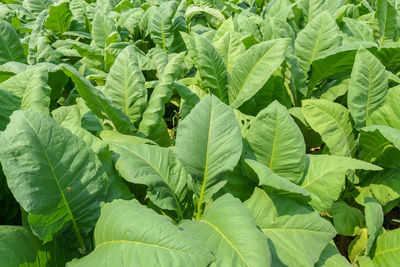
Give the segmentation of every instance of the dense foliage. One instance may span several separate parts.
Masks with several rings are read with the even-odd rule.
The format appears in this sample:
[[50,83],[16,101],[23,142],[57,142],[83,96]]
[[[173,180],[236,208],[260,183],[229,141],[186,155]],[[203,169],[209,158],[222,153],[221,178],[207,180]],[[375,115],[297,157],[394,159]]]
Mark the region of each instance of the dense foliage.
[[400,81],[399,3],[392,0],[171,0],[2,0],[0,4],[0,199],[0,266],[261,266],[398,266],[400,257]]

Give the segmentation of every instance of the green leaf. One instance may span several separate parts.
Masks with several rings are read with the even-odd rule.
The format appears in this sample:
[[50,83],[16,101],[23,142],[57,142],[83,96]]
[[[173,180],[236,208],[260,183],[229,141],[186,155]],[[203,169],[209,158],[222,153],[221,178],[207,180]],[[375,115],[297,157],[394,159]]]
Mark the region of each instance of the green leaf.
[[288,110],[290,114],[301,131],[305,141],[307,150],[308,149],[315,148],[320,146],[322,142],[320,135],[313,130],[307,122],[304,117],[304,115],[301,107],[293,107]]
[[389,231],[378,236],[376,243],[376,248],[372,260],[375,266],[395,266],[398,262],[400,255],[400,244],[398,240],[400,239],[400,228],[395,230]]
[[290,94],[289,96],[287,85],[284,77],[278,75],[274,75],[270,77],[270,78],[258,92],[253,99],[257,107],[256,112],[263,109],[276,100],[284,106],[288,108],[292,106],[292,99]]
[[239,57],[237,59],[232,67],[231,78],[229,82],[229,101],[232,107],[237,108],[257,93],[267,81],[273,73],[282,63],[285,57],[287,48],[289,43],[289,39],[274,39],[276,40],[266,41],[253,46],[246,51]]
[[194,107],[200,100],[200,97],[195,93],[188,87],[178,82],[174,82],[174,87],[178,94],[181,98],[183,102],[180,108],[181,118],[184,119],[190,112]]
[[13,112],[20,109],[21,103],[21,99],[14,94],[10,92],[0,89],[0,130],[3,131],[6,127],[8,124],[10,120],[9,118]]
[[367,126],[374,125],[384,125],[389,126],[398,130],[400,130],[400,86],[395,86],[397,87],[390,88],[383,104],[378,108],[371,114],[370,119],[367,123]]
[[2,226],[0,228],[0,266],[64,266],[69,259],[70,261],[70,256],[59,246],[54,242],[43,244],[21,226]]
[[362,212],[358,209],[348,205],[345,201],[339,200],[333,204],[330,210],[329,209],[329,213],[333,218],[333,223],[336,230],[338,234],[346,236],[353,236],[357,235],[360,229],[364,227],[364,216]]
[[357,40],[369,41],[374,42],[373,29],[371,26],[364,22],[356,19],[344,17],[343,20],[348,30],[349,34]]
[[101,203],[105,196],[107,185],[107,176],[104,171],[101,163],[93,151],[79,138],[64,128],[60,126],[52,119],[46,115],[35,111],[16,111],[11,117],[10,123],[1,136],[0,141],[2,145],[1,161],[10,189],[19,203],[29,213],[29,222],[33,232],[45,241],[51,241],[54,235],[73,228],[77,237],[79,245],[84,249],[82,235],[90,231],[96,222]]
[[95,152],[102,164],[103,168],[106,173],[108,177],[108,187],[106,196],[105,201],[110,202],[115,199],[131,199],[133,196],[128,187],[122,180],[120,176],[116,172],[113,162],[113,158],[110,150],[109,149],[108,144],[92,134],[83,128],[76,126],[69,125],[67,126],[63,125],[74,134],[80,138]]
[[384,216],[381,204],[376,200],[373,198],[368,197],[364,199],[365,211],[365,217],[367,229],[368,237],[367,245],[366,250],[366,254],[369,254],[374,243],[376,238],[382,233],[383,220],[384,220],[383,216]]
[[326,1],[322,0],[305,0],[300,2],[301,3],[300,5],[303,10],[303,14],[304,18],[306,24],[310,23],[310,22],[325,10],[327,10]]
[[320,97],[320,99],[325,99],[333,102],[339,98],[339,97],[343,97],[348,91],[349,86],[350,82],[350,78],[345,78],[347,79],[336,81],[339,83],[334,85],[333,86],[328,88]]
[[332,241],[332,242],[328,244],[324,250],[322,252],[318,262],[316,263],[315,267],[339,267],[337,266],[346,267],[350,267],[352,266],[347,260],[344,256],[341,255],[337,248]]
[[400,69],[399,62],[400,64],[400,43],[396,42],[388,42],[383,45],[379,47],[375,54],[385,66],[388,70],[397,73]]
[[301,184],[301,186],[307,190],[311,194],[312,198],[311,205],[316,209],[322,212],[330,208],[335,201],[337,200],[345,185],[345,175],[348,170],[362,169],[365,170],[383,170],[379,167],[359,160],[346,157],[323,155],[308,155],[309,159],[309,165],[307,169],[307,172]]
[[14,28],[7,22],[1,19],[0,20],[0,64],[6,63],[10,61],[14,61],[24,63],[26,62],[26,57],[24,53],[24,50],[22,46],[19,38]]
[[364,255],[368,237],[367,234],[367,230],[366,228],[362,228],[360,232],[358,234],[350,243],[348,247],[348,258],[349,258],[351,262],[355,262],[357,258],[358,258],[363,255]]
[[34,15],[39,15],[42,11],[46,9],[51,5],[52,1],[53,0],[26,0],[22,1],[22,6],[24,7],[28,10]]
[[9,117],[12,113],[12,112],[20,109],[24,109],[36,110],[45,113],[49,113],[50,98],[51,88],[47,85],[48,75],[47,69],[43,67],[36,67],[19,73],[0,84],[1,103],[3,102],[0,109],[1,125],[0,129],[4,130],[9,121]]
[[94,232],[95,248],[90,254],[78,260],[75,260],[67,264],[68,267],[91,266],[108,267],[111,261],[114,266],[126,266],[127,262],[131,266],[169,266],[173,263],[197,267],[206,266],[214,260],[213,256],[207,248],[200,242],[192,238],[186,233],[175,226],[167,216],[162,216],[142,205],[136,200],[127,201],[125,200],[116,200],[102,206],[101,213]]
[[109,143],[111,142],[114,143],[122,143],[141,144],[146,144],[157,145],[154,141],[136,136],[129,135],[125,135],[115,131],[109,130],[104,130],[100,132],[100,138],[105,141]]
[[138,184],[143,184],[148,186],[148,191],[147,195],[152,202],[163,209],[173,210],[177,211],[180,219],[183,219],[182,205],[187,193],[186,183],[190,177],[177,159],[172,150],[167,148],[143,144],[117,143],[110,142],[110,146],[113,151],[119,154],[119,156],[115,166],[123,178],[130,182]]
[[199,221],[183,221],[180,225],[183,229],[195,238],[203,242],[215,255],[217,259],[215,263],[216,266],[270,266],[271,262],[271,257],[266,238],[262,234],[257,227],[253,217],[251,213],[240,201],[229,194],[225,194],[207,207],[201,220]]
[[321,99],[319,100],[313,100],[309,99],[302,102],[303,113],[305,118],[312,128],[321,135],[321,137],[328,147],[331,154],[339,156],[354,156],[356,149],[356,136],[351,123],[348,110],[341,105],[330,101]]
[[295,41],[295,55],[299,58],[300,62],[301,69],[306,72],[308,72],[310,66],[315,59],[323,55],[327,50],[340,45],[341,43],[341,38],[340,34],[339,29],[335,21],[329,12],[325,11],[320,14],[309,23],[304,29],[299,32]]
[[218,191],[225,183],[220,174],[228,171],[232,171],[236,165],[241,155],[242,149],[242,139],[240,129],[235,117],[232,109],[223,103],[216,97],[211,95],[207,95],[199,102],[179,125],[176,139],[175,152],[182,162],[188,172],[193,175],[195,192],[199,196],[197,215],[197,219],[200,219],[201,213],[201,205],[211,199],[212,195]]
[[228,97],[227,82],[228,78],[226,69],[224,62],[219,54],[210,41],[203,37],[199,35],[195,34],[193,37],[187,34],[181,34],[189,50],[194,50],[189,53],[190,54],[199,74],[201,79],[202,85],[205,91],[209,91],[211,93],[215,95],[224,103],[228,103]]
[[224,22],[225,18],[221,11],[215,8],[204,6],[206,7],[190,6],[189,6],[185,13],[187,24],[191,24],[190,23],[196,15],[203,14],[204,14],[205,17],[207,21],[212,27],[217,28]]
[[221,38],[228,32],[233,33],[231,32],[235,32],[235,24],[232,17],[230,17],[223,21],[223,22],[218,28],[215,33],[214,37],[212,40],[214,47],[218,41],[219,43],[220,38]]
[[309,207],[300,205],[293,201],[284,197],[280,198],[273,195],[268,195],[260,189],[256,188],[252,197],[244,203],[250,209],[256,221],[257,226],[262,230],[268,239],[268,243],[273,257],[273,262],[272,266],[313,266],[318,260],[321,253],[336,233],[332,225]]
[[270,191],[278,195],[287,195],[289,198],[291,195],[295,195],[299,197],[299,199],[304,200],[310,199],[310,194],[306,190],[301,187],[297,185],[292,183],[286,179],[279,176],[273,172],[273,171],[263,164],[257,161],[249,159],[244,160],[248,166],[255,172],[259,181],[258,185],[266,187]]
[[173,41],[174,35],[174,29],[172,20],[179,2],[173,1],[169,1],[160,5],[157,9],[152,16],[150,24],[150,31],[151,37],[155,44],[163,49],[163,50],[168,51]]
[[100,9],[98,9],[95,14],[92,23],[92,34],[93,40],[96,46],[100,47],[98,48],[103,48],[107,47],[107,39],[110,35],[111,34],[116,31],[116,26],[108,16]]
[[347,43],[341,46],[332,48],[325,53],[321,56],[315,59],[312,64],[312,71],[309,83],[309,88],[314,88],[317,84],[325,79],[330,78],[342,77],[351,73],[353,66],[356,54],[360,46],[366,48],[370,48],[378,46],[373,42],[354,42],[350,43]]
[[377,173],[371,173],[363,180],[358,189],[360,193],[355,199],[358,203],[363,204],[364,198],[367,197],[372,197],[379,201],[383,207],[385,213],[386,213],[399,203],[400,197],[400,183],[398,177],[400,173],[399,169],[385,169],[384,171]]
[[289,114],[286,108],[275,101],[259,113],[247,133],[247,140],[251,149],[254,154],[255,158],[277,174],[288,179],[296,184],[301,180],[306,164],[305,145],[303,137],[299,128]]
[[[169,102],[172,95],[173,87],[173,83],[181,72],[184,58],[184,53],[180,53],[170,60],[165,67],[159,81],[159,84],[155,88],[152,93],[146,109],[143,114],[143,118],[139,125],[139,133],[145,137],[153,140],[161,145],[169,146],[170,142],[166,124],[163,118],[165,111],[165,105]],[[162,134],[166,134],[167,140],[164,141]],[[160,135],[160,131],[162,131]]]
[[375,125],[366,127],[360,129],[359,145],[358,150],[358,158],[384,167],[400,169],[400,163],[397,161],[400,156],[400,131],[387,126],[381,126]]
[[71,126],[72,127],[81,126],[81,115],[79,110],[78,105],[72,105],[70,106],[62,106],[52,111],[51,114],[53,118],[58,124],[67,128]]
[[62,67],[65,74],[71,78],[75,84],[77,90],[80,95],[85,101],[88,107],[92,110],[95,115],[101,119],[108,118],[112,122],[114,127],[121,133],[132,134],[135,129],[134,125],[130,122],[128,117],[117,107],[109,100],[105,97],[103,93],[92,85],[74,68],[68,65],[63,65]]
[[366,121],[368,121],[369,117],[373,110],[380,106],[384,100],[387,93],[388,85],[388,76],[382,63],[372,54],[364,48],[360,48],[357,53],[355,60],[348,91],[347,105],[354,121],[356,128],[360,128],[366,125]]
[[219,40],[212,42],[215,48],[222,58],[228,73],[231,74],[237,60],[246,50],[245,46],[241,41],[241,35],[236,32],[227,32],[218,39]]
[[70,24],[73,15],[69,8],[69,3],[67,2],[63,2],[58,5],[50,6],[49,13],[48,17],[44,25],[44,27],[56,33],[57,34],[61,34],[68,31]]
[[15,94],[19,97],[21,97],[21,109],[30,109],[39,111],[45,113],[49,112],[50,99],[51,89],[47,84],[48,80],[48,72],[46,68],[42,67],[37,67],[20,73],[4,82],[0,84],[0,88],[4,88],[9,91]]
[[107,78],[104,90],[105,95],[109,99],[124,112],[136,126],[140,121],[147,102],[147,89],[145,86],[145,79],[141,71],[138,60],[138,56],[134,47],[133,46],[129,46],[120,52],[111,68]]
[[377,20],[378,28],[377,34],[381,45],[386,41],[392,41],[397,38],[398,32],[398,22],[397,20],[398,12],[395,6],[397,4],[390,0],[377,0],[376,6],[375,19]]

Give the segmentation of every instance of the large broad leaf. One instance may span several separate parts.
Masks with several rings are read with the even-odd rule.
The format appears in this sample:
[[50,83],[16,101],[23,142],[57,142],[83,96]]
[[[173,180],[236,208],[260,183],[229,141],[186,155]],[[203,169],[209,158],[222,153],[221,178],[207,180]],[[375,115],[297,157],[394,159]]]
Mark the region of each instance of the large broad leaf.
[[107,45],[107,39],[110,35],[112,33],[116,31],[116,26],[108,16],[100,9],[98,9],[95,14],[92,24],[92,34],[94,42],[99,48],[105,48]]
[[[241,40],[241,35],[236,32],[227,32],[219,38],[213,42],[215,48],[221,56],[225,64],[227,72],[230,74],[237,59],[244,53],[246,49],[244,45]],[[221,26],[218,30],[222,27]]]
[[105,95],[109,99],[122,110],[134,124],[138,124],[140,120],[147,103],[147,90],[145,86],[145,79],[139,66],[138,55],[134,46],[129,46],[120,52],[111,68],[107,78],[104,90]]
[[341,37],[339,33],[339,29],[335,21],[329,12],[325,11],[320,14],[309,23],[298,35],[295,42],[295,54],[299,59],[301,68],[306,72],[308,71],[310,66],[315,59],[323,55],[327,50],[340,45],[341,41]]
[[197,241],[175,226],[167,216],[162,216],[142,205],[136,200],[127,201],[123,200],[116,200],[111,203],[103,205],[101,211],[101,215],[96,225],[94,234],[95,244],[95,250],[87,256],[71,262],[67,264],[68,267],[85,266],[109,267],[111,262],[113,266],[128,266],[168,266],[172,265],[194,266],[199,267],[208,265],[215,259],[210,252],[201,242]]
[[374,125],[386,125],[396,129],[400,131],[400,86],[395,86],[397,87],[390,88],[383,104],[372,113],[368,122],[367,121],[367,126]]
[[273,172],[273,171],[263,164],[257,161],[249,159],[244,160],[248,166],[255,172],[259,181],[259,185],[267,189],[268,192],[272,192],[278,195],[285,195],[289,197],[295,196],[302,200],[310,200],[310,194],[303,188],[291,182],[286,179],[279,176]]
[[326,1],[324,0],[303,0],[305,1],[301,1],[300,7],[302,8],[303,12],[304,19],[306,24],[310,23],[310,22],[324,11],[327,10]]
[[235,64],[232,68],[231,77],[229,84],[229,101],[232,107],[237,108],[257,93],[267,81],[273,73],[282,63],[285,57],[287,48],[289,43],[289,39],[274,39],[276,40],[266,41],[253,46],[250,48],[239,57],[237,59]]
[[68,65],[63,65],[63,69],[66,75],[67,75],[72,79],[76,86],[76,88],[81,97],[84,99],[88,107],[92,110],[95,115],[101,119],[108,118],[112,122],[114,126],[119,132],[128,134],[132,134],[135,129],[134,125],[130,122],[129,118],[122,112],[122,110],[115,106],[111,101],[107,99],[101,91],[96,88],[87,80],[74,68]]
[[175,150],[176,154],[180,158],[188,172],[193,175],[195,191],[199,198],[198,203],[197,218],[199,219],[201,215],[201,205],[211,199],[212,195],[218,191],[225,183],[220,175],[224,172],[233,170],[237,163],[241,155],[242,149],[242,139],[240,129],[235,117],[232,109],[228,106],[224,104],[216,97],[212,95],[207,95],[199,102],[178,126]]
[[143,118],[139,125],[139,133],[145,137],[153,140],[159,144],[165,146],[169,146],[170,142],[165,121],[163,119],[165,111],[165,106],[169,101],[172,95],[173,87],[173,83],[179,76],[182,70],[184,57],[184,53],[180,53],[173,58],[168,62],[160,75],[160,79],[158,85],[154,89],[152,93],[146,109],[143,114]]
[[375,55],[376,55],[389,71],[396,73],[400,70],[400,65],[399,67],[400,59],[400,43],[396,42],[388,42],[381,46],[380,46]]
[[143,144],[115,143],[110,143],[111,149],[119,154],[116,164],[116,168],[124,179],[130,182],[138,184],[143,184],[148,186],[148,196],[150,200],[158,206],[163,209],[175,210],[181,219],[183,219],[182,205],[187,193],[186,185],[190,177],[177,159],[172,150],[167,148]]
[[372,42],[351,42],[338,47],[335,47],[329,50],[321,56],[315,59],[312,64],[312,71],[309,83],[309,87],[313,88],[320,82],[327,78],[333,77],[331,78],[340,77],[350,74],[352,70],[356,54],[360,46],[366,48],[377,47],[376,43]]
[[387,93],[388,85],[388,76],[382,63],[372,54],[364,48],[360,48],[356,55],[348,92],[347,104],[350,112],[355,123],[355,128],[360,128],[366,125],[366,121],[368,121],[370,115],[375,109],[381,105],[384,100]]
[[270,104],[276,100],[284,106],[287,107],[292,107],[292,99],[288,92],[287,84],[286,83],[285,78],[279,75],[274,75],[270,77],[270,78],[252,99],[255,103],[257,108],[251,111],[257,113],[261,110],[265,108]]
[[344,31],[348,34],[353,37],[357,40],[370,41],[374,41],[373,31],[373,27],[362,21],[356,19],[344,17],[343,20],[347,28],[346,27]]
[[183,229],[195,238],[203,242],[215,255],[217,259],[213,266],[270,266],[271,262],[271,257],[267,242],[267,240],[259,230],[250,211],[237,199],[227,194],[218,199],[207,207],[201,220],[199,221],[183,221],[180,225]]
[[376,164],[383,167],[394,168],[400,169],[400,163],[398,159],[400,158],[400,131],[387,126],[382,126],[374,125],[366,127],[360,129],[359,145],[358,152],[358,158],[362,159],[362,160]]
[[80,246],[84,249],[82,234],[89,232],[97,220],[101,202],[105,196],[107,185],[107,177],[97,156],[82,140],[58,124],[47,115],[34,111],[17,111],[11,117],[10,123],[0,138],[1,148],[1,161],[8,184],[16,199],[29,214],[29,222],[33,232],[45,241],[51,240],[54,235],[62,230],[73,229],[77,237]]
[[27,231],[21,226],[0,226],[0,265],[3,266],[63,266],[72,258],[66,255],[69,254],[54,242],[48,243],[43,245],[41,241]]
[[360,185],[359,190],[360,194],[356,197],[356,201],[362,205],[365,197],[372,197],[379,201],[383,207],[385,213],[389,212],[390,210],[400,202],[400,182],[398,178],[400,174],[400,171],[397,169],[385,169],[384,171],[377,173],[371,173],[364,179]]
[[384,216],[381,204],[376,200],[372,198],[367,197],[364,201],[365,209],[365,217],[367,229],[368,237],[367,245],[366,250],[366,252],[368,255],[374,243],[376,238],[382,233],[382,228],[383,224]]
[[38,15],[44,10],[48,8],[51,5],[52,1],[53,0],[23,0],[22,2],[22,6],[24,7],[28,10],[33,14],[37,16]]
[[346,236],[354,236],[358,234],[360,229],[364,227],[364,214],[358,209],[354,207],[350,206],[345,202],[341,200],[339,200],[332,205],[328,213],[333,217],[333,223],[336,230],[338,234]]
[[8,124],[10,120],[9,118],[11,114],[15,111],[20,109],[21,103],[21,99],[14,94],[10,92],[8,92],[0,88],[0,130],[4,130]]
[[376,243],[376,247],[374,255],[372,259],[373,263],[377,266],[395,266],[398,264],[398,260],[400,256],[400,241],[399,243],[400,235],[400,228],[395,230],[389,231],[379,236],[378,237]]
[[398,33],[398,22],[397,20],[398,12],[396,8],[396,3],[392,0],[377,0],[376,7],[375,17],[377,21],[378,27],[377,35],[382,46],[385,41],[393,41],[393,39],[397,37]]
[[187,34],[182,34],[183,39],[184,39],[189,50],[193,50],[189,54],[192,58],[199,74],[201,79],[202,85],[205,90],[209,90],[212,94],[216,95],[223,103],[228,103],[228,97],[227,82],[228,78],[226,69],[224,62],[219,54],[210,41],[203,37],[199,35],[194,35],[193,37]]
[[[211,2],[210,7],[206,6],[202,7],[196,6],[189,6],[185,13],[185,18],[188,25],[197,15],[204,14],[205,17],[207,21],[211,26],[216,28],[221,24],[222,24],[225,19],[224,15],[217,9],[211,7],[215,5],[210,1]],[[193,2],[196,3],[196,1]]]
[[115,169],[113,162],[113,158],[110,150],[108,144],[81,127],[69,125],[65,125],[65,123],[60,124],[68,129],[74,134],[80,138],[95,152],[102,164],[103,168],[106,173],[108,177],[108,187],[106,196],[105,201],[110,202],[115,199],[132,199],[132,195],[133,196],[128,187],[122,180]]
[[[174,82],[174,87],[178,94],[181,98],[183,102],[180,108],[181,117],[183,120],[200,100],[200,97],[195,93],[188,87],[178,82]],[[205,91],[204,94],[206,94]]]
[[174,35],[174,29],[172,20],[179,2],[173,1],[168,1],[159,6],[154,13],[151,19],[150,25],[150,29],[151,37],[154,42],[158,46],[162,48],[163,50],[168,51],[173,41]]
[[311,205],[316,209],[322,212],[328,209],[338,198],[344,188],[347,170],[363,169],[364,170],[381,170],[381,168],[372,164],[355,159],[344,157],[325,155],[309,155],[309,165],[301,186],[311,194],[312,198]]
[[6,63],[10,61],[22,62],[22,63],[26,62],[26,57],[24,53],[24,50],[22,46],[19,38],[13,27],[7,22],[0,19],[0,64]]
[[48,74],[46,69],[42,67],[38,67],[19,73],[0,84],[0,93],[1,97],[0,100],[1,104],[0,109],[0,129],[4,130],[9,121],[9,116],[15,111],[21,109],[27,109],[36,110],[44,113],[48,113],[50,102],[50,97],[51,89],[47,84],[48,78]]
[[[292,10],[293,6],[290,1],[286,0],[279,0],[277,1],[271,2],[271,5],[266,15],[270,18],[277,18],[286,20],[289,16],[293,14]],[[255,1],[260,7],[264,4],[264,1],[260,1],[259,0]]]
[[259,113],[249,130],[247,134],[247,138],[250,147],[256,159],[264,164],[278,175],[289,179],[296,184],[301,180],[306,165],[305,154],[305,145],[303,137],[300,130],[289,114],[286,108],[275,101]]
[[291,200],[284,197],[282,198],[271,195],[272,198],[260,189],[256,188],[253,195],[245,204],[251,211],[256,221],[257,226],[262,230],[268,239],[268,243],[272,253],[273,259],[272,266],[312,266],[317,262],[322,251],[336,234],[335,230],[331,224],[326,220],[320,217],[318,213],[314,211],[308,206],[302,206]]
[[73,15],[69,8],[69,3],[67,2],[62,2],[61,4],[57,5],[51,6],[49,10],[49,15],[44,26],[46,28],[56,33],[57,34],[61,34],[68,31],[71,20],[73,16]]
[[48,113],[50,102],[50,98],[51,88],[47,85],[48,79],[48,70],[44,67],[37,67],[35,68],[29,69],[14,76],[0,84],[1,89],[9,92],[14,94],[21,99],[21,109],[33,109],[44,113]]
[[327,100],[319,99],[321,100],[303,100],[303,113],[305,118],[312,128],[321,135],[321,137],[328,147],[331,154],[339,156],[354,156],[356,149],[356,136],[351,123],[348,110],[341,105]]
[[216,31],[214,36],[212,40],[214,45],[215,45],[215,43],[219,41],[222,36],[229,32],[231,32],[229,33],[235,32],[235,24],[232,17],[229,17],[220,25]]

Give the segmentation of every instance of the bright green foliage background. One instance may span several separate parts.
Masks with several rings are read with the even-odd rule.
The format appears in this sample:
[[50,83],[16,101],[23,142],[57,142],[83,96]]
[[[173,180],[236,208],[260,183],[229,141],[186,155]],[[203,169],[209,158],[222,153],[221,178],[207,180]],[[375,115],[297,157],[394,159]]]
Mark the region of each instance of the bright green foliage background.
[[400,4],[393,0],[55,0],[0,0],[0,266],[70,267],[201,266],[264,267],[268,266],[381,267],[400,265]]

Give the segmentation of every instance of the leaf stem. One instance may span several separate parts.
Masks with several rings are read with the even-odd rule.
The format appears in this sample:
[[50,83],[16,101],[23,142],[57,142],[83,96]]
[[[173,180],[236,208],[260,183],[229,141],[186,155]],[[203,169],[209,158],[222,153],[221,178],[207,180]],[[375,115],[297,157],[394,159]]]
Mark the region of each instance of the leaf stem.
[[197,207],[196,220],[200,220],[201,218],[202,213],[201,206],[204,198],[204,194],[206,182],[205,177],[207,175],[204,175],[202,186],[200,194],[199,201]]
[[81,234],[77,225],[76,221],[74,220],[72,220],[73,226],[77,239],[80,249],[81,248],[83,255],[86,252],[86,248]]

